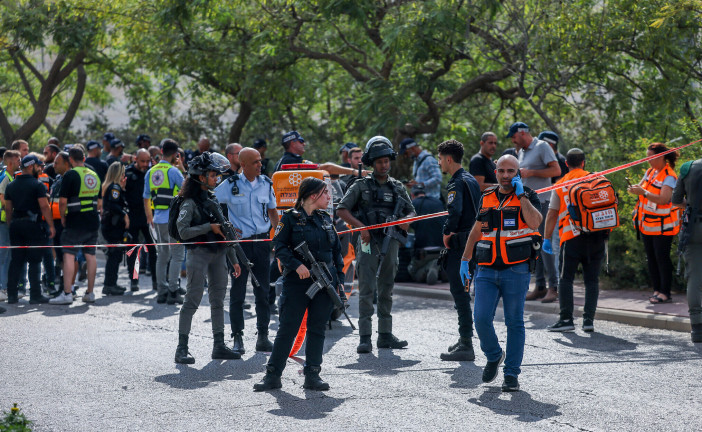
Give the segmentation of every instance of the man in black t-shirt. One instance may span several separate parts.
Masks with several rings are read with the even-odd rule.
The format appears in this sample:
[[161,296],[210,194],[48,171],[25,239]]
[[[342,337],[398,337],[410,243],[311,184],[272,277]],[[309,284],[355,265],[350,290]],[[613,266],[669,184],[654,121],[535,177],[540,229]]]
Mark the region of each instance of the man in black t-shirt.
[[86,147],[88,152],[88,156],[85,160],[85,165],[96,173],[101,182],[103,182],[107,172],[108,166],[106,162],[100,158],[103,146],[97,141],[92,140],[87,142]]
[[[96,245],[100,223],[99,212],[101,205],[101,183],[96,173],[86,167],[84,153],[81,147],[75,146],[69,150],[69,157],[73,168],[64,174],[59,195],[59,209],[64,230],[62,234],[61,243],[65,245]],[[78,252],[78,248],[64,248],[64,266],[63,270],[64,284],[64,292],[49,302],[53,304],[71,304],[73,300],[71,289],[71,283],[75,267],[75,257]],[[93,291],[97,264],[95,255],[96,246],[82,248],[87,263],[88,283],[87,293],[83,296],[83,302],[90,303],[96,301]]]
[[495,173],[496,166],[492,160],[497,148],[497,137],[495,133],[491,132],[486,132],[481,136],[480,147],[480,151],[471,158],[469,168],[469,172],[478,182],[481,191],[491,186],[497,185],[497,179]]
[[[42,246],[46,244],[48,238],[52,238],[55,233],[45,186],[37,180],[38,176],[42,171],[43,165],[39,158],[33,155],[28,155],[23,158],[21,162],[22,175],[17,176],[13,182],[8,185],[4,195],[7,221],[9,226],[10,244],[24,246]],[[49,299],[41,295],[40,266],[44,250],[39,248],[12,249],[8,275],[8,303],[18,303],[18,283],[26,263],[29,263],[30,304],[48,303]]]

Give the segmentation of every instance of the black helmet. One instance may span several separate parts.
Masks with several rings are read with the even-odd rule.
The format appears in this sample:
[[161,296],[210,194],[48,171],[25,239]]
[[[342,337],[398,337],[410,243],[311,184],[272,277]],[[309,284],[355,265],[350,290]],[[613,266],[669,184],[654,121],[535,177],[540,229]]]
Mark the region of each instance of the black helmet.
[[226,157],[218,153],[205,152],[190,161],[188,171],[191,176],[205,175],[210,171],[214,171],[218,173],[224,173],[230,166],[230,164]]
[[371,166],[376,159],[384,157],[389,157],[391,161],[396,159],[396,154],[389,139],[383,136],[375,136],[368,141],[362,159],[364,165]]

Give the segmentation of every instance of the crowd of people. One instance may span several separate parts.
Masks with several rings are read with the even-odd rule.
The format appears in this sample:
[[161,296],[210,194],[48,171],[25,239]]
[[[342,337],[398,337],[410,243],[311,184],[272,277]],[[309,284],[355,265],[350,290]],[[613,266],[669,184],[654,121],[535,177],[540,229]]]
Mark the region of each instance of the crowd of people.
[[[325,325],[334,312],[336,297],[346,300],[345,256],[354,257],[359,293],[359,354],[373,352],[373,315],[377,315],[377,348],[402,349],[409,343],[393,334],[392,295],[401,249],[411,243],[410,276],[431,285],[441,278],[448,280],[458,319],[458,339],[440,358],[446,361],[474,361],[473,327],[487,361],[482,380],[492,382],[504,361],[503,391],[519,391],[518,377],[524,352],[524,301],[560,302],[560,316],[549,332],[573,331],[573,280],[581,264],[587,294],[581,330],[593,332],[599,289],[599,275],[609,232],[619,224],[584,227],[568,196],[574,180],[588,176],[585,151],[574,147],[560,155],[558,134],[546,130],[535,137],[526,123],[516,122],[505,137],[513,143],[495,162],[499,136],[485,131],[467,169],[463,168],[465,145],[452,139],[437,145],[437,158],[410,136],[399,143],[399,155],[413,159],[411,180],[398,180],[389,175],[397,154],[388,137],[372,136],[364,148],[348,142],[340,147],[341,164],[327,162],[316,165],[331,175],[330,183],[310,176],[300,183],[295,206],[279,214],[271,174],[290,164],[313,163],[302,158],[307,144],[300,133],[292,130],[281,137],[284,154],[274,167],[266,157],[267,142],[258,138],[250,148],[234,143],[225,146],[224,155],[211,151],[209,140],[201,138],[195,151],[186,151],[174,140],[165,138],[156,147],[148,135],[139,135],[133,154],[124,153],[125,144],[109,132],[99,141],[61,145],[52,137],[41,154],[30,153],[27,141],[16,140],[9,149],[2,149],[0,245],[23,248],[0,248],[0,299],[15,305],[25,295],[28,281],[30,304],[70,305],[78,296],[78,280],[87,280],[82,302],[95,303],[96,245],[105,245],[106,257],[102,296],[122,296],[127,290],[138,291],[140,275],[151,278],[157,304],[181,305],[175,361],[186,365],[196,362],[188,350],[191,321],[207,287],[212,319],[213,359],[239,359],[246,351],[243,340],[246,285],[250,277],[255,300],[257,351],[272,352],[263,379],[253,388],[258,391],[281,388],[280,376],[305,315],[307,338],[304,388],[326,390],[330,386],[320,378]],[[673,238],[685,227],[686,260],[700,259],[702,213],[699,196],[702,162],[690,161],[681,168],[680,180],[674,169],[678,155],[660,143],[649,145],[650,167],[639,184],[631,184],[626,191],[639,197],[632,220],[644,242],[653,289],[651,304],[671,303],[672,264],[669,257]],[[690,265],[688,292],[693,341],[702,342],[702,297],[699,270]],[[154,244],[127,257],[128,288],[118,285],[119,268],[125,256],[127,243]],[[503,300],[507,339],[503,350],[492,325],[499,299]],[[448,216],[413,222],[413,241],[406,241],[410,225],[401,219],[448,210]],[[232,347],[225,342],[224,307],[228,284]],[[273,342],[268,339],[271,314],[279,313],[279,327]],[[332,285],[332,291],[310,294],[320,280]],[[346,227],[361,228],[357,234],[339,237],[337,231]],[[401,223],[384,229],[362,228],[397,220]],[[243,240],[236,249],[222,240]],[[142,273],[135,270],[137,258],[145,263]],[[536,289],[527,293],[533,272]],[[474,284],[475,299],[471,307],[470,284]],[[272,227],[276,229],[272,243],[267,241]],[[450,181],[442,187],[444,174]]]

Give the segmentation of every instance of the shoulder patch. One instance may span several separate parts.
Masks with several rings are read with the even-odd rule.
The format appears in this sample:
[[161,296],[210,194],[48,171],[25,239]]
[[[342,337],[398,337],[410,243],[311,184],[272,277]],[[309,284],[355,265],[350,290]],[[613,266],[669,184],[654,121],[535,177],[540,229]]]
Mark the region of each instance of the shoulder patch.
[[450,191],[447,196],[447,203],[450,204],[452,203],[455,198],[456,194],[456,191]]
[[120,195],[120,191],[118,189],[114,189],[111,191],[111,195],[113,199],[118,199]]
[[283,228],[284,226],[284,225],[281,220],[277,225],[274,233],[274,237],[276,237]]

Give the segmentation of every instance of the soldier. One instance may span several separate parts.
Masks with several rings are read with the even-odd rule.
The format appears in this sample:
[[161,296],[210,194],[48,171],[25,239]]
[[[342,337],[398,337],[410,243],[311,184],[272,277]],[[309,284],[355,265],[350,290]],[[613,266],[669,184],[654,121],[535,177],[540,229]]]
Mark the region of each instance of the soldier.
[[[255,149],[245,148],[240,151],[239,158],[242,169],[242,174],[234,174],[220,184],[214,192],[218,201],[227,206],[229,221],[244,240],[257,240],[268,239],[272,224],[277,225],[278,219],[275,196],[270,179],[261,173],[261,156]],[[270,313],[268,297],[269,289],[270,243],[259,243],[245,242],[241,244],[246,255],[253,265],[252,269],[258,284],[254,289],[258,336],[256,344],[256,351],[271,351],[273,346],[268,339],[268,328],[270,320]],[[249,272],[245,265],[241,270],[241,276],[232,280],[230,295],[230,319],[234,341],[234,351],[244,354],[243,334],[244,326],[243,306],[246,292],[246,285]]]
[[[371,336],[372,332],[373,298],[377,286],[378,300],[378,348],[405,348],[408,341],[400,340],[392,334],[392,294],[398,263],[398,253],[400,242],[395,238],[384,242],[385,234],[383,230],[378,229],[371,232],[367,230],[361,231],[359,244],[356,250],[360,252],[358,258],[358,274],[360,291],[359,304],[359,323],[360,343],[357,348],[357,353],[369,353],[372,349]],[[390,140],[382,136],[375,136],[368,141],[362,160],[364,164],[374,168],[372,174],[356,181],[347,192],[337,208],[337,215],[353,227],[362,227],[386,222],[388,219],[414,216],[415,212],[405,188],[399,181],[389,176],[391,161],[397,159]],[[396,225],[397,229],[405,231],[409,228],[409,223]],[[379,267],[379,275],[376,279]]]
[[[171,245],[165,245],[157,246],[157,260],[156,267],[158,286],[157,303],[179,304],[183,303],[182,295],[178,292],[180,271],[185,253],[184,246],[175,244],[176,240],[168,235],[168,228],[169,208],[172,200],[178,193],[183,184],[184,178],[181,172],[182,165],[178,151],[178,145],[174,140],[166,138],[162,142],[163,159],[146,173],[144,183],[143,198],[147,224],[155,226],[158,243],[171,243]],[[151,204],[153,200],[154,212],[152,213]]]
[[475,178],[464,169],[461,164],[464,152],[463,144],[455,140],[450,140],[442,143],[438,146],[439,164],[443,173],[451,176],[447,188],[448,217],[443,228],[443,235],[444,245],[448,250],[445,264],[455,308],[458,312],[459,338],[458,342],[450,346],[448,353],[441,353],[441,359],[449,361],[473,361],[475,357],[472,341],[473,331],[473,323],[470,302],[470,296],[459,273],[462,254],[475,220],[478,208],[480,193],[480,187]]
[[702,267],[699,263],[702,263],[702,159],[690,161],[682,165],[679,178],[672,195],[672,203],[677,207],[687,207],[682,219],[683,223],[679,246],[686,262],[687,294],[690,320],[692,329],[691,336],[692,342],[697,343],[702,342]]

